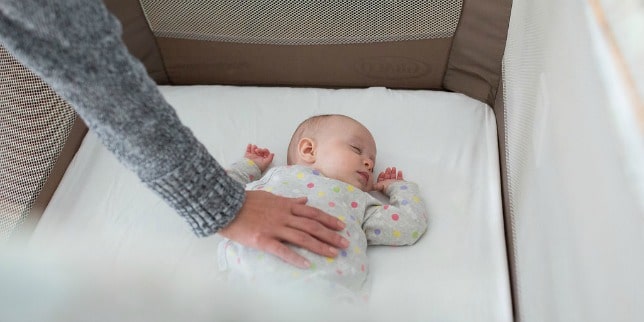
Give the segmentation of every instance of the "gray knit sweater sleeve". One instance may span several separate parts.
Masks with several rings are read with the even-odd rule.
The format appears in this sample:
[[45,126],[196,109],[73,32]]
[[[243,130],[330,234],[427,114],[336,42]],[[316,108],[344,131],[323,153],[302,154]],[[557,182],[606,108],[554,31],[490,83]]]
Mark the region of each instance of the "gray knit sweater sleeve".
[[163,99],[154,82],[149,78],[143,65],[129,54],[121,39],[121,28],[118,20],[109,13],[100,0],[0,0],[0,42],[9,52],[46,82],[73,107],[90,128],[127,168],[136,173],[143,182],[157,193],[184,217],[198,236],[206,236],[214,233],[229,223],[241,208],[245,196],[243,186],[231,179],[188,128],[181,124],[173,108]]

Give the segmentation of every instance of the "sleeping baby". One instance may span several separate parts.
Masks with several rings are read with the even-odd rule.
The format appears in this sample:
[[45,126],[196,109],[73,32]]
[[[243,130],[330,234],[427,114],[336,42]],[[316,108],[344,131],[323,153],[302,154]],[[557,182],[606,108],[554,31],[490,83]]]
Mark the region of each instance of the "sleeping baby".
[[[342,220],[347,226],[340,233],[351,242],[349,247],[341,251],[336,258],[329,258],[292,246],[295,251],[312,263],[308,269],[297,268],[268,253],[249,248],[227,239],[220,244],[219,258],[220,268],[228,272],[229,279],[236,282],[246,282],[258,287],[277,285],[281,288],[304,288],[325,298],[351,302],[367,300],[369,292],[367,245],[410,245],[415,243],[426,230],[428,221],[424,202],[420,197],[417,185],[403,179],[403,173],[395,168],[386,168],[374,181],[373,172],[376,156],[376,145],[373,137],[366,127],[352,118],[342,115],[320,115],[309,118],[299,125],[292,137],[288,149],[287,166],[273,167],[262,176],[272,161],[273,155],[269,150],[248,144],[244,160],[234,164],[228,172],[234,179],[247,185],[246,190],[263,190],[287,197],[307,197],[307,204],[320,209]],[[384,204],[367,192],[380,191],[389,197],[389,203]]]

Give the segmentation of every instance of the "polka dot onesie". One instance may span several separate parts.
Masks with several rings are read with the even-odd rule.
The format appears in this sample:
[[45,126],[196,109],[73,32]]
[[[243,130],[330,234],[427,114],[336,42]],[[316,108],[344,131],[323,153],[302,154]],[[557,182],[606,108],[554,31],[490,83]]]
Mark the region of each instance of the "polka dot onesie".
[[410,245],[415,243],[426,230],[428,221],[424,202],[420,197],[417,185],[407,181],[400,181],[390,184],[386,192],[390,199],[390,204],[384,204],[369,194],[347,183],[326,177],[316,170],[305,166],[284,166],[271,168],[260,180],[254,180],[261,176],[260,169],[250,160],[246,159],[234,164],[229,174],[238,181],[247,184],[246,190],[263,190],[287,197],[308,197],[308,205],[318,208],[342,220],[347,226],[340,233],[351,242],[349,247],[341,251],[337,258],[327,258],[294,246],[289,246],[312,263],[308,270],[297,268],[268,253],[246,247],[227,239],[220,244],[219,259],[220,268],[228,272],[228,278],[237,281],[245,281],[257,286],[267,284],[315,289],[326,297],[351,300],[368,298],[369,289],[368,272],[367,245]]

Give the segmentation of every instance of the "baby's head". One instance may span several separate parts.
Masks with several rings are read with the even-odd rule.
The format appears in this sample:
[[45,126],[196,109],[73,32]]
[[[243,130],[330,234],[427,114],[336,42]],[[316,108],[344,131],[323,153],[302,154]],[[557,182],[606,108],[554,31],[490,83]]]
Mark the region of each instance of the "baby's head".
[[375,141],[369,130],[356,120],[343,115],[320,115],[309,118],[301,123],[294,132],[288,148],[287,162],[290,166],[294,164],[308,166],[318,170],[325,176],[348,183],[364,191],[369,191],[373,189],[373,172],[376,156],[376,146]]

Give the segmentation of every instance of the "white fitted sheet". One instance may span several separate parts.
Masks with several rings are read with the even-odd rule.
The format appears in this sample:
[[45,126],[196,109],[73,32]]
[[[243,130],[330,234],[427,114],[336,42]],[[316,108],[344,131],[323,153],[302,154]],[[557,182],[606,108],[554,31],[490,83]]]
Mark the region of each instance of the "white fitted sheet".
[[[315,114],[340,113],[354,117],[370,129],[378,145],[376,172],[392,164],[403,170],[407,179],[418,183],[427,204],[430,221],[429,229],[416,245],[408,247],[370,247],[368,251],[373,284],[370,306],[382,319],[404,316],[413,320],[465,321],[511,321],[511,305],[501,205],[500,181],[495,120],[492,110],[485,104],[460,94],[446,92],[394,90],[382,88],[353,89],[271,88],[220,86],[161,86],[160,90],[185,122],[222,165],[227,166],[242,156],[247,142],[269,148],[276,153],[274,164],[284,164],[288,141],[297,124],[307,117]],[[45,212],[32,238],[32,245],[45,245],[61,249],[73,247],[90,260],[112,263],[144,254],[145,260],[161,272],[217,278],[216,252],[219,236],[196,239],[185,222],[115,159],[90,131],[85,139]]]

